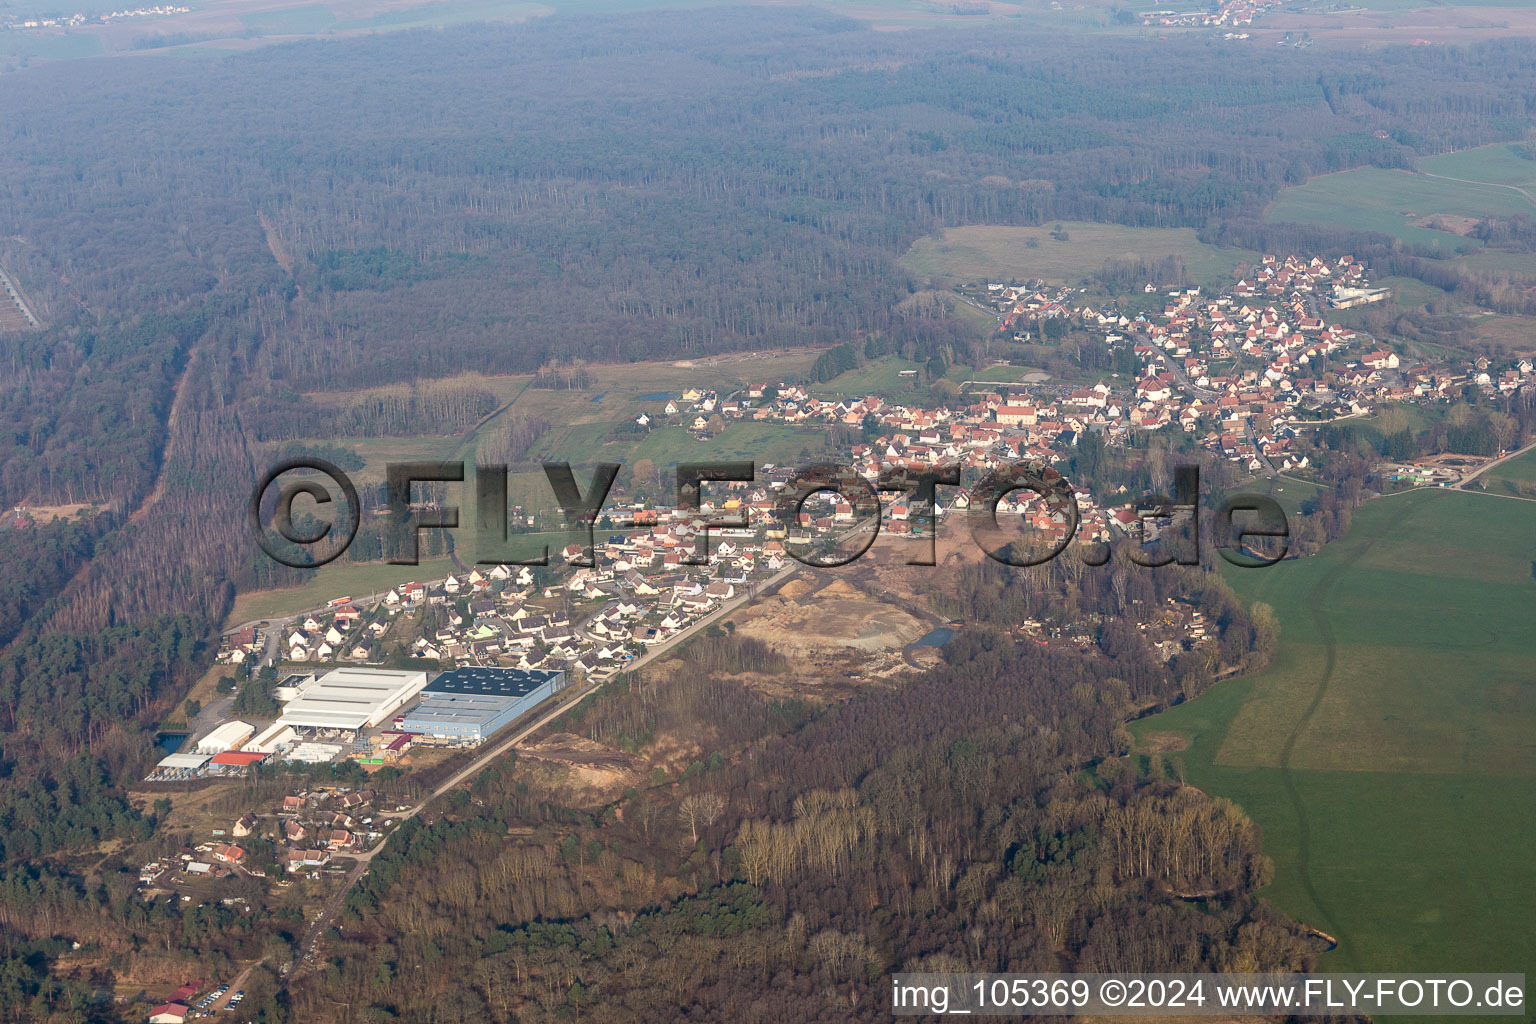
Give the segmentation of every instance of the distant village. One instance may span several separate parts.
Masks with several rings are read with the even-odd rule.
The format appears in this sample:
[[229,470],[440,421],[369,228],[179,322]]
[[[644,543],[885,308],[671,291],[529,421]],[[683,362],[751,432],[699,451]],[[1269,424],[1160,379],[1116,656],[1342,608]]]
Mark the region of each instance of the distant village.
[[1137,17],[1144,27],[1232,27],[1252,25],[1257,18],[1284,5],[1287,0],[1222,0],[1212,9],[1188,10],[1153,10],[1138,12]]
[[66,27],[77,27],[92,23],[106,24],[127,19],[150,17],[162,17],[187,13],[191,8],[181,5],[156,5],[147,7],[115,10],[95,15],[88,15],[78,12],[71,15],[39,16],[25,17],[4,22],[3,27],[9,30],[19,30]]

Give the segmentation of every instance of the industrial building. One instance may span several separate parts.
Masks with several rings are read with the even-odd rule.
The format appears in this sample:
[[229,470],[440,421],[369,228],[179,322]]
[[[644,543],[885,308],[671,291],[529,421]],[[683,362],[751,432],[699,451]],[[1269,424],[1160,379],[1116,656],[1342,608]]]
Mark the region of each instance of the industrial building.
[[195,753],[212,755],[239,748],[247,740],[251,738],[255,731],[253,726],[242,721],[235,720],[221,724],[208,734],[197,741],[193,749]]
[[316,678],[313,673],[292,673],[283,677],[277,684],[274,690],[274,696],[280,703],[287,703],[302,695],[307,688],[314,683]]
[[297,741],[297,735],[292,727],[282,722],[275,722],[256,736],[244,744],[243,750],[269,754]]
[[208,764],[222,774],[242,774],[254,766],[261,764],[269,755],[265,753],[231,750],[213,756]]
[[566,675],[560,671],[481,667],[462,667],[440,674],[423,690],[421,703],[396,720],[396,728],[403,732],[420,734],[426,740],[474,745],[483,742],[566,686]]
[[162,758],[157,765],[157,775],[163,775],[167,777],[181,777],[193,774],[201,770],[210,759],[209,755],[204,755],[185,753],[175,753]]
[[384,722],[426,686],[428,677],[425,671],[407,671],[348,667],[335,669],[305,686],[301,694],[285,705],[278,723],[299,730],[352,733]]

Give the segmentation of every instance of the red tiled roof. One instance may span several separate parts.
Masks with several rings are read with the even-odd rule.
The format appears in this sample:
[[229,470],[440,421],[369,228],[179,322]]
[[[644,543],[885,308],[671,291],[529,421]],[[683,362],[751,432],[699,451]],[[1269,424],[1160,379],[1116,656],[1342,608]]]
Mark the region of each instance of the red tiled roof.
[[218,765],[235,766],[243,767],[258,763],[266,759],[269,755],[258,752],[234,751],[226,751],[212,757],[211,763]]

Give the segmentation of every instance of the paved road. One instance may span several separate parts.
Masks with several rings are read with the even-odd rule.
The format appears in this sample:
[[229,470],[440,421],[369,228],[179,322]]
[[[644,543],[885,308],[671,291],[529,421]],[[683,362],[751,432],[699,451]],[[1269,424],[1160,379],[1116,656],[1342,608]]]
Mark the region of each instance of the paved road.
[[[324,612],[329,606],[323,603],[287,616],[249,620],[223,629],[221,634],[227,636],[248,627],[257,627],[265,632],[266,638],[262,654],[255,667],[259,668],[273,664],[282,654],[282,641],[291,626],[311,614]],[[387,591],[351,598],[353,605],[372,605],[383,599]],[[434,580],[420,581],[430,586],[443,581],[445,577]]]
[[[1157,354],[1162,361],[1174,375],[1186,391],[1201,398],[1213,398],[1218,397],[1214,391],[1196,386],[1189,379],[1183,368],[1179,366],[1175,360],[1167,355],[1165,351],[1159,350]],[[1138,336],[1139,340],[1146,336]]]
[[1533,442],[1485,464],[1473,472],[1463,477],[1458,483],[1454,485],[1454,489],[1464,489],[1467,484],[1489,470],[1536,448],[1536,441]]
[[1268,456],[1259,444],[1252,423],[1251,415],[1245,421],[1245,432],[1248,440],[1254,447],[1259,459],[1266,468],[1267,475],[1271,477],[1279,476],[1278,471]]

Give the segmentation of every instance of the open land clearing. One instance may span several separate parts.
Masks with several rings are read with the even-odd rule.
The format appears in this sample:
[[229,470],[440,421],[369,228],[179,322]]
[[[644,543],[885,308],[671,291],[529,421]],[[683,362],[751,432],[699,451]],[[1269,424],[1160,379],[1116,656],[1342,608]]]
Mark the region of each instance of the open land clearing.
[[837,570],[816,574],[805,574],[781,587],[776,594],[759,600],[731,616],[739,634],[760,640],[787,658],[790,664],[789,677],[765,677],[761,685],[765,691],[799,692],[824,689],[845,679],[886,679],[908,670],[901,650],[929,630],[923,620],[891,604],[881,603],[835,575]]
[[[742,354],[710,360],[586,365],[591,386],[570,391],[533,387],[531,375],[461,375],[454,382],[491,392],[502,404],[467,434],[309,439],[311,444],[349,447],[365,464],[353,477],[359,483],[380,483],[391,461],[461,459],[473,463],[482,445],[509,417],[542,418],[551,427],[528,451],[523,462],[564,461],[579,465],[613,460],[630,467],[638,459],[649,459],[660,469],[686,459],[755,456],[760,463],[793,458],[805,447],[817,452],[825,443],[821,430],[777,424],[733,421],[723,433],[707,442],[699,441],[682,425],[667,425],[643,434],[615,437],[616,430],[633,424],[640,415],[659,420],[668,402],[690,388],[716,391],[722,398],[746,385],[803,376],[820,353],[817,348]],[[550,500],[542,471],[513,471],[509,485],[513,504]],[[343,406],[369,396],[367,391],[312,393],[307,399],[318,404]]]
[[519,746],[517,752],[519,758],[532,763],[551,776],[550,782],[568,798],[580,804],[610,800],[627,788],[645,784],[649,766],[643,757],[617,750],[570,732],[555,732],[534,742]]
[[1238,802],[1265,830],[1265,851],[1277,861],[1276,881],[1264,892],[1278,907],[1340,939],[1321,965],[1330,970],[1436,970],[1451,964],[1477,965],[1479,970],[1536,972],[1536,869],[1528,853],[1536,836],[1536,632],[1531,629],[1536,557],[1536,504],[1444,490],[1420,490],[1373,500],[1355,513],[1351,530],[1317,556],[1258,570],[1232,570],[1226,574],[1242,598],[1272,605],[1282,626],[1273,664],[1254,676],[1221,683],[1200,698],[1132,726],[1143,753],[1167,748],[1179,736],[1189,747],[1178,755],[1192,785]]
[[1301,515],[1305,505],[1316,498],[1323,489],[1320,485],[1295,477],[1266,477],[1255,478],[1235,486],[1230,490],[1235,494],[1263,494],[1276,500],[1289,515]]
[[1307,34],[1313,42],[1325,46],[1353,47],[1382,45],[1469,44],[1479,41],[1536,35],[1536,13],[1521,0],[1437,0],[1433,4],[1420,0],[1352,0],[1345,11],[1307,10],[1284,11],[1264,17],[1248,30],[1260,47],[1289,34],[1295,36]]
[[[873,394],[897,403],[923,404],[931,401],[928,388],[919,378],[924,366],[896,355],[867,361],[863,366],[848,370],[825,382],[810,385],[809,390],[814,396],[830,398],[847,397],[858,398]],[[1028,365],[1003,364],[975,367],[965,364],[954,364],[944,377],[963,390],[975,390],[998,384],[1019,384],[1048,378],[1040,368]],[[956,308],[982,312],[965,303],[959,303]]]
[[[1198,241],[1193,228],[1142,228],[1089,222],[1063,221],[1032,227],[984,225],[949,228],[940,236],[928,236],[917,240],[900,262],[915,274],[966,281],[986,280],[1001,282],[1038,278],[1049,283],[1075,285],[1102,268],[1108,259],[1140,259],[1155,261],[1171,255],[1182,257],[1191,276],[1200,283],[1230,283],[1234,265],[1255,255],[1242,250],[1220,248]],[[1067,241],[1058,241],[1051,235],[1058,222],[1064,230]]]
[[380,562],[348,563],[338,561],[316,569],[304,571],[308,578],[301,586],[249,592],[238,596],[227,619],[230,625],[262,619],[278,617],[321,606],[333,599],[344,596],[360,598],[366,595],[383,592],[398,584],[442,578],[457,570],[451,559],[424,559],[417,566],[396,565]]

